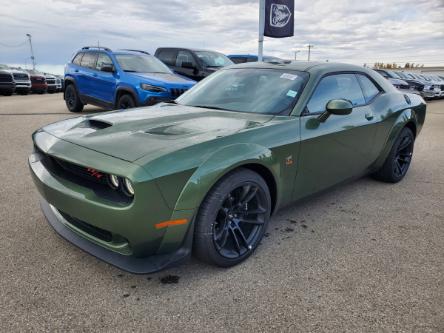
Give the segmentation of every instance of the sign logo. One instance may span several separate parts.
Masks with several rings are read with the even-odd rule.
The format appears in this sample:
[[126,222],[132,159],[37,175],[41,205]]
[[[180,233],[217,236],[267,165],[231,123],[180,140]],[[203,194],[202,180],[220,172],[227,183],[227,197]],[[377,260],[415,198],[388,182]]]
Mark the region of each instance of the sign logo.
[[281,28],[286,26],[290,21],[292,13],[291,12],[289,8],[284,4],[278,4],[273,3],[271,4],[270,17],[270,26],[277,28]]
[[91,168],[87,168],[87,172],[91,175],[90,176],[97,178],[95,179],[101,179],[103,176],[104,175],[95,169]]

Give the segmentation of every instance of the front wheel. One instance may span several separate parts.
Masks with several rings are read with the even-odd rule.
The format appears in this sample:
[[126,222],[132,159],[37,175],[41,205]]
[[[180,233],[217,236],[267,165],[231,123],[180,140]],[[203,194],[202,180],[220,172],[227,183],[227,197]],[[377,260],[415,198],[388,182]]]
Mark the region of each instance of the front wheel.
[[124,94],[119,98],[117,108],[120,109],[125,109],[134,108],[136,105],[134,99],[128,94]]
[[268,187],[263,178],[256,173],[247,169],[240,169],[223,178],[210,190],[200,208],[196,221],[194,245],[195,255],[200,259],[211,264],[223,267],[228,267],[238,264],[250,256],[259,244],[266,230],[271,215],[271,199]]
[[66,105],[69,111],[77,113],[82,111],[84,106],[79,97],[77,93],[77,91],[74,85],[70,83],[66,88],[64,96],[65,98]]
[[405,127],[401,132],[395,142],[386,160],[380,170],[377,171],[373,176],[377,179],[387,182],[396,183],[403,179],[409,168],[413,155],[414,141],[415,139],[412,130],[407,127]]

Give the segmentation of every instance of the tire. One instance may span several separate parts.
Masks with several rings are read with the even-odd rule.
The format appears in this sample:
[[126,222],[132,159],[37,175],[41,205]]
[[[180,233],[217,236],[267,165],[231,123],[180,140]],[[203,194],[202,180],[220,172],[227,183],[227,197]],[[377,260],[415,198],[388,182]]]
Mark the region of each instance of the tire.
[[74,85],[73,84],[69,84],[66,88],[64,96],[66,105],[69,111],[75,113],[80,112],[82,111],[84,106],[79,97],[76,89]]
[[3,92],[2,94],[5,96],[10,96],[14,93],[10,92]]
[[271,213],[271,198],[266,182],[256,173],[247,169],[239,169],[223,177],[208,193],[199,210],[196,220],[194,239],[194,253],[197,258],[207,263],[222,267],[228,267],[236,265],[248,258],[258,246],[267,228]]
[[402,180],[405,176],[409,168],[412,158],[415,138],[412,130],[407,127],[404,127],[395,142],[388,156],[380,170],[373,174],[374,178],[385,182],[396,183]]
[[124,94],[120,96],[116,105],[117,109],[126,109],[133,108],[137,105],[136,104],[134,100],[131,95],[127,94]]

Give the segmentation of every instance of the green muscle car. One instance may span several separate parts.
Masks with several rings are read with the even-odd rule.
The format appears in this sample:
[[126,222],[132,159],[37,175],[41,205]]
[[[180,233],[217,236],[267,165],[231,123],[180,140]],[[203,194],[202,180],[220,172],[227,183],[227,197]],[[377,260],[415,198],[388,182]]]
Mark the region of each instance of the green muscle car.
[[283,206],[342,182],[368,174],[383,181],[395,183],[404,177],[411,162],[414,142],[425,120],[426,104],[419,95],[401,93],[373,70],[351,65],[326,63],[297,63],[284,64],[249,63],[227,67],[211,75],[173,102],[125,111],[117,111],[73,118],[49,125],[33,133],[34,151],[28,159],[34,181],[42,197],[41,206],[48,221],[60,235],[89,253],[124,270],[136,273],[148,273],[160,270],[194,253],[200,259],[211,264],[226,267],[240,263],[252,254],[262,239],[273,213]]

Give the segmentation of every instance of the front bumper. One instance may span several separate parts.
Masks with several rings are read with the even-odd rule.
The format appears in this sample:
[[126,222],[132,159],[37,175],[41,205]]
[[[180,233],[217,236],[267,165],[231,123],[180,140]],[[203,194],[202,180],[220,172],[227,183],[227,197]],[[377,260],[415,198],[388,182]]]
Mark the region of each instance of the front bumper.
[[[29,164],[33,180],[43,199],[42,207],[45,215],[50,223],[58,233],[84,250],[105,261],[122,269],[135,273],[149,273],[165,267],[189,255],[191,251],[193,210],[185,210],[175,211],[168,208],[156,184],[142,168],[128,162],[81,147],[59,139],[45,132],[37,132],[33,137],[37,150],[29,157]],[[93,188],[54,172],[45,161],[45,156],[64,157],[69,162],[121,176],[127,176],[133,183],[136,193],[131,203],[120,203],[101,196]],[[190,223],[159,229],[155,228],[155,224],[173,219],[187,219]],[[105,233],[106,237],[101,237],[101,232]]]
[[108,263],[120,269],[136,274],[147,274],[157,272],[180,262],[191,255],[192,243],[192,233],[190,229],[184,243],[180,248],[173,253],[165,255],[154,255],[147,258],[139,258],[132,256],[123,255],[100,246],[82,237],[70,227],[69,222],[64,219],[55,207],[51,206],[46,200],[42,199],[40,204],[43,212],[48,222],[59,235],[84,251],[103,261]]

